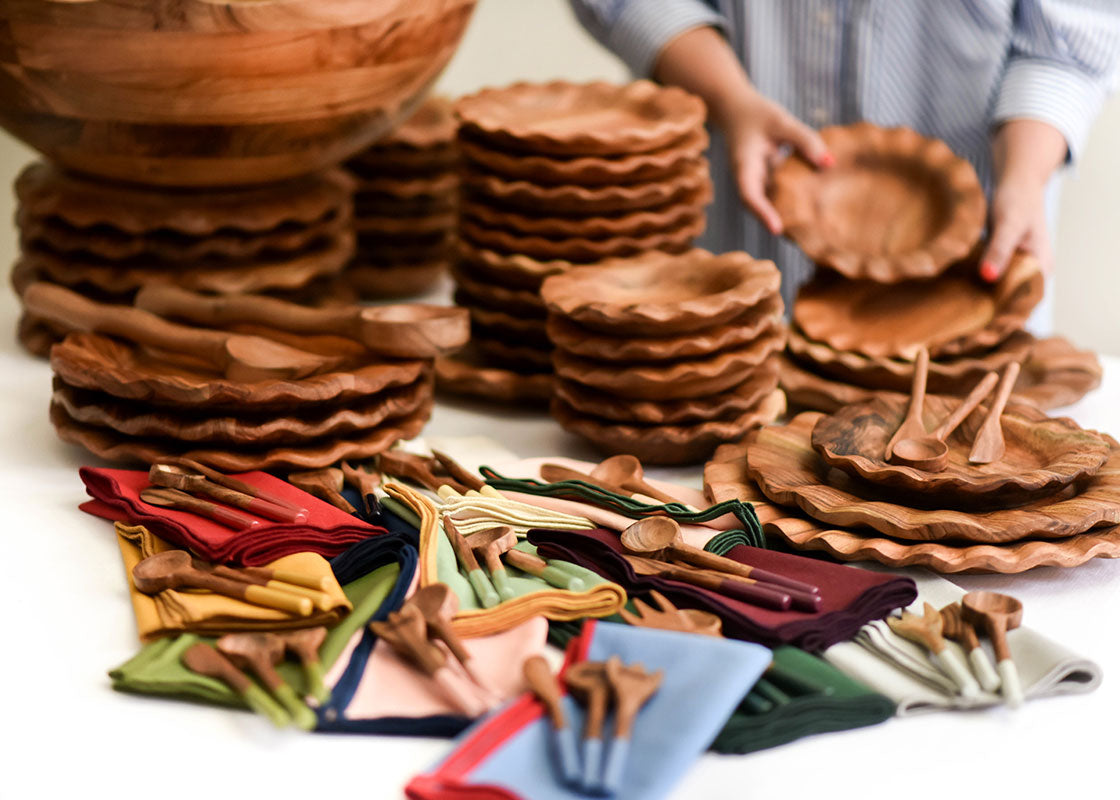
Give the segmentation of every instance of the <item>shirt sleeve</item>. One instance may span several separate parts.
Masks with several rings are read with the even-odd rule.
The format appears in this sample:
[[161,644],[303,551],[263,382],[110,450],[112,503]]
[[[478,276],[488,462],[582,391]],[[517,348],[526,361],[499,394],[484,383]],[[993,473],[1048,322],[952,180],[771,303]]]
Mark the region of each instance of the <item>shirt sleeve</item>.
[[1068,149],[1067,160],[1073,161],[1082,150],[1090,128],[1120,72],[1120,5],[1112,0],[1018,0],[1009,59],[999,88],[993,113],[993,125],[1015,118],[1036,119],[1052,125],[1064,136]]
[[701,0],[569,0],[577,19],[601,43],[621,58],[636,76],[646,77],[650,75],[663,48],[676,36],[693,28],[709,26],[725,29],[724,20],[713,7]]

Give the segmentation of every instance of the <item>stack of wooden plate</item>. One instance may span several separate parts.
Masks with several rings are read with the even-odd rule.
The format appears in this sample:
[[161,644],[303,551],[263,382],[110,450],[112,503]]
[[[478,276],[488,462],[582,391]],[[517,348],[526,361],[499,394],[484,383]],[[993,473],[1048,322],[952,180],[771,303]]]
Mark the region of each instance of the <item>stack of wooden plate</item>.
[[779,389],[776,356],[785,344],[778,271],[771,261],[757,261],[741,251],[717,256],[697,248],[680,255],[652,253],[569,270],[545,280],[541,292],[549,312],[547,331],[554,346],[553,357],[556,379],[552,413],[562,426],[611,453],[630,453],[649,463],[687,463],[703,460],[719,443],[738,440],[751,428],[772,421],[785,410],[785,398]]
[[431,98],[385,139],[351,159],[346,166],[356,182],[354,225],[357,235],[357,252],[340,281],[353,289],[359,297],[371,299],[401,297],[419,294],[434,286],[446,272],[454,252],[457,223],[459,185],[456,125],[448,99]]
[[[981,466],[969,462],[970,449],[987,411],[981,406],[949,438],[949,463],[940,473],[889,463],[884,457],[886,444],[903,419],[908,405],[905,396],[885,395],[867,402],[846,406],[830,416],[814,412],[801,413],[788,424],[751,433],[745,445],[723,446],[705,469],[705,487],[712,500],[736,498],[753,502],[767,533],[797,548],[823,550],[843,560],[876,560],[892,566],[918,565],[944,572],[1019,572],[1038,566],[1075,566],[1095,557],[1120,557],[1120,445],[1109,437],[1080,429],[1072,420],[1049,418],[1032,405],[1009,405],[1001,419],[1006,448],[1002,459]],[[930,430],[956,407],[957,401],[929,395],[924,408],[924,421]]]
[[[22,250],[10,278],[18,294],[35,280],[58,284],[103,301],[128,303],[141,286],[169,284],[206,292],[259,292],[296,289],[342,269],[354,251],[349,180],[341,172],[328,172],[254,188],[201,190],[138,187],[88,178],[39,162],[25,169],[14,186],[19,203],[17,215]],[[43,356],[61,335],[57,328],[26,312],[20,321],[19,338],[30,351]]]
[[685,92],[641,81],[625,85],[552,83],[515,85],[481,92],[458,100],[459,142],[464,162],[460,257],[453,273],[457,286],[455,302],[471,310],[473,359],[436,364],[441,387],[506,397],[548,396],[549,348],[544,328],[546,312],[538,294],[544,278],[578,265],[650,251],[683,252],[705,228],[705,206],[712,197],[705,151],[707,143],[702,102]]
[[1077,351],[1063,339],[1036,340],[1022,329],[1043,294],[1044,282],[1035,259],[1019,254],[995,284],[983,284],[977,274],[976,260],[985,214],[985,199],[973,169],[941,142],[928,140],[905,128],[884,129],[864,123],[821,131],[837,159],[836,167],[817,171],[795,157],[775,171],[774,201],[790,235],[818,265],[817,275],[801,289],[794,304],[788,356],[783,362],[782,383],[792,405],[828,411],[873,396],[876,391],[907,391],[916,351],[923,346],[930,352],[929,391],[953,395],[965,394],[982,375],[1016,360],[1022,367],[1016,398],[1047,408],[1072,403],[1100,382],[1100,366],[1094,354]]

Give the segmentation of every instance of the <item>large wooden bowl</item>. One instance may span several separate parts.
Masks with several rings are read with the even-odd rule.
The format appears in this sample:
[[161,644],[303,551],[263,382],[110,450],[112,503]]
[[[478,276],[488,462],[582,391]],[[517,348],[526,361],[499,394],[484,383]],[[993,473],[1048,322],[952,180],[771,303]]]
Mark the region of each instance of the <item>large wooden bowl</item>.
[[77,170],[116,179],[160,185],[205,186],[248,184],[283,179],[334,165],[371,144],[417,105],[455,51],[477,0],[229,0],[221,4],[195,0],[0,0],[0,24],[5,40],[0,52],[0,126],[53,160]]

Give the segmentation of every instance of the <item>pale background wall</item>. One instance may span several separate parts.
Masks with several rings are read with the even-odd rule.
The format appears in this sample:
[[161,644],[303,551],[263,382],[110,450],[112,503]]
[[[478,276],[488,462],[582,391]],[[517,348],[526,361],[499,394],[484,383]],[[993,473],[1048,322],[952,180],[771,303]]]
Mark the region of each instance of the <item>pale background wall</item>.
[[[1120,355],[1120,146],[1120,95],[1110,101],[1096,125],[1077,173],[1066,180],[1058,229],[1055,329],[1081,346]],[[624,80],[627,74],[621,63],[584,33],[572,16],[565,0],[482,0],[461,47],[439,83],[441,91],[455,95],[487,85],[500,85],[519,80],[545,80],[555,78]],[[0,185],[8,185],[31,155],[29,151],[7,136],[0,133]],[[0,291],[0,321],[10,331],[18,312],[12,293]],[[0,265],[10,264],[15,254],[15,236],[9,222],[9,235],[0,237]],[[0,191],[0,219],[10,220],[14,209],[10,193]],[[13,347],[10,336],[0,336],[0,349]]]

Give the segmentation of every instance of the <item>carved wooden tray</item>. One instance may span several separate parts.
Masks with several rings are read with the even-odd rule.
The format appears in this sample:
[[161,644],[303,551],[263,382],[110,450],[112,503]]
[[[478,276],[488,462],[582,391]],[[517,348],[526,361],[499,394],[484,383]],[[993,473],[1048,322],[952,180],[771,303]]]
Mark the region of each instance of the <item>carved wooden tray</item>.
[[714,503],[735,499],[751,502],[768,537],[778,538],[795,549],[823,551],[838,559],[848,561],[877,561],[893,567],[920,566],[944,573],[1017,573],[1041,566],[1074,567],[1097,557],[1120,558],[1120,526],[1101,528],[1062,539],[1028,540],[998,545],[951,545],[939,542],[902,542],[878,536],[870,532],[833,528],[800,515],[797,511],[770,503],[747,475],[746,444],[726,444],[719,447],[704,469],[705,494]]
[[726,392],[703,397],[673,401],[640,401],[621,398],[589,388],[578,383],[558,378],[554,386],[554,395],[578,414],[617,422],[653,425],[681,425],[712,421],[733,419],[754,408],[778,387],[778,374],[776,363],[770,359],[750,374],[744,382]]
[[455,140],[458,126],[453,110],[453,105],[450,99],[442,96],[428,96],[408,118],[394,128],[384,137],[378,140],[374,147],[400,147],[418,150],[446,147]]
[[555,371],[558,376],[622,398],[649,400],[675,400],[704,397],[728,391],[749,378],[755,370],[782,347],[784,332],[777,328],[770,334],[760,337],[744,347],[724,351],[702,358],[666,363],[636,364],[625,370],[617,363],[596,361],[572,355],[562,350],[553,351],[552,358]]
[[451,357],[435,359],[436,388],[438,393],[456,395],[509,404],[542,404],[552,399],[553,374],[546,373],[524,374],[486,364],[469,344],[468,347]]
[[370,194],[381,196],[388,196],[404,200],[414,200],[420,198],[430,198],[443,199],[457,194],[460,183],[458,173],[451,171],[439,173],[414,176],[387,175],[372,171],[367,173],[357,168],[353,180],[355,187],[355,197],[360,199],[363,195]]
[[460,291],[464,292],[475,301],[474,304],[512,314],[518,314],[543,320],[547,313],[543,301],[535,291],[511,288],[478,278],[468,271],[474,268],[462,261],[451,267],[450,272]]
[[545,331],[545,324],[541,319],[526,318],[472,304],[474,299],[458,290],[454,295],[455,304],[469,309],[472,331],[491,334],[491,339],[499,335],[504,338],[550,349],[551,343]]
[[659,180],[680,173],[696,163],[708,145],[708,134],[703,128],[698,128],[658,150],[612,156],[552,157],[519,153],[510,153],[464,138],[459,144],[464,159],[482,170],[515,180],[523,180],[539,184],[569,184],[587,186],[627,184]]
[[396,237],[423,236],[455,229],[458,222],[458,215],[455,210],[418,215],[406,215],[400,210],[396,214],[382,215],[365,214],[355,217],[353,224],[354,229],[364,240],[374,236]]
[[235,472],[287,468],[314,469],[329,466],[343,459],[367,459],[387,450],[400,440],[413,438],[420,432],[430,415],[431,405],[429,400],[410,416],[400,418],[388,424],[357,432],[347,437],[328,436],[294,445],[234,448],[229,446],[196,445],[167,439],[132,439],[109,429],[84,424],[72,420],[60,406],[52,403],[50,411],[51,421],[61,439],[81,446],[98,456],[110,461],[126,461],[150,464],[170,458],[189,458],[209,465],[220,470]]
[[641,80],[619,85],[602,82],[575,84],[564,81],[545,83],[517,83],[507,87],[488,89],[460,98],[454,106],[463,136],[479,138],[496,148],[561,156],[625,154],[655,150],[679,139],[704,125],[705,109],[699,98],[679,88],[660,86],[650,81]]
[[614,454],[630,454],[649,464],[683,464],[701,462],[721,443],[740,439],[752,428],[770,423],[785,411],[785,397],[779,389],[765,396],[756,408],[747,411],[730,421],[710,421],[687,425],[656,425],[646,426],[622,424],[581,415],[570,408],[559,398],[554,398],[551,407],[551,414],[563,428],[584,438],[606,452]]
[[257,232],[270,230],[289,222],[308,224],[323,217],[332,210],[348,205],[353,187],[350,178],[340,170],[316,173],[302,178],[250,188],[226,188],[208,191],[179,191],[167,188],[146,188],[87,178],[39,161],[25,168],[15,182],[15,191],[21,206],[37,217],[59,217],[75,227],[83,228],[104,225],[137,235],[155,231],[168,230],[194,236],[209,235],[226,228]]
[[399,360],[374,364],[347,372],[326,373],[296,380],[269,381],[249,384],[229,381],[214,373],[194,370],[172,364],[158,354],[151,354],[111,338],[95,334],[73,333],[51,350],[51,365],[58,377],[71,386],[101,391],[120,398],[142,400],[153,405],[180,408],[184,406],[235,411],[295,409],[328,402],[352,402],[386,390],[414,383],[426,373],[426,362]]
[[801,288],[793,307],[793,320],[808,337],[840,351],[851,351],[871,357],[914,359],[919,349],[926,346],[932,360],[987,352],[1023,326],[1044,293],[1044,279],[1036,259],[1025,254],[1018,254],[996,285],[982,283],[971,260],[932,281],[928,280],[881,284],[866,280],[850,281],[823,272]]
[[540,261],[524,255],[507,255],[473,245],[469,242],[459,241],[459,259],[467,272],[478,280],[493,282],[511,289],[526,289],[537,292],[546,277],[555,274],[559,274],[573,268],[571,262],[558,260]]
[[338,282],[352,288],[360,299],[393,299],[416,296],[426,292],[439,283],[448,270],[448,262],[442,261],[411,263],[401,263],[395,267],[378,264],[368,264],[357,257],[338,275]]
[[489,202],[544,214],[590,215],[619,213],[663,206],[675,202],[692,205],[705,204],[711,200],[711,185],[708,162],[703,159],[674,176],[648,182],[622,185],[616,184],[588,187],[576,184],[542,185],[520,180],[507,180],[494,175],[466,168],[462,175],[462,186],[467,192],[463,206],[469,205],[471,193],[487,198]]
[[412,177],[446,172],[457,168],[460,161],[460,154],[457,142],[453,142],[446,145],[420,149],[416,149],[403,145],[392,145],[379,142],[369,149],[354,156],[343,164],[349,172],[370,176],[385,175],[395,175],[405,177]]
[[561,316],[551,315],[547,323],[548,336],[556,346],[572,354],[604,361],[614,361],[626,363],[668,361],[703,356],[745,345],[768,332],[780,323],[783,306],[780,294],[773,294],[765,298],[738,317],[725,324],[675,336],[653,337],[613,336],[585,328]]
[[541,347],[519,342],[515,338],[512,344],[509,335],[492,337],[474,329],[471,340],[474,349],[495,366],[508,368],[525,373],[546,373],[552,371],[551,347]]
[[576,217],[566,217],[544,214],[527,214],[471,200],[463,209],[464,218],[477,227],[489,229],[498,229],[523,236],[538,236],[553,239],[561,239],[571,237],[596,240],[621,236],[640,236],[679,228],[703,216],[703,203],[689,203],[686,199],[665,206],[614,215],[600,215]]
[[742,251],[715,255],[700,248],[678,255],[650,253],[628,259],[619,259],[573,270],[549,278],[542,287],[541,296],[552,313],[569,318],[582,325],[604,333],[660,336],[697,331],[725,323],[739,316],[779,289],[780,275],[772,261],[758,261]]
[[[927,503],[953,507],[965,504],[975,507],[980,501],[992,507],[1019,505],[1054,494],[1063,487],[1095,473],[1109,456],[1109,446],[1098,434],[1081,429],[1069,418],[1050,418],[1032,406],[1023,405],[1007,408],[1000,420],[1007,449],[1001,461],[982,465],[969,464],[968,457],[974,438],[986,414],[985,406],[972,413],[948,439],[949,463],[943,472],[931,472],[888,463],[883,457],[887,442],[904,419],[909,403],[902,395],[886,394],[866,403],[845,407],[818,422],[812,433],[812,446],[826,463],[879,486],[912,492]],[[933,430],[959,403],[939,396],[929,396],[923,408],[923,420],[928,430]]]
[[56,378],[51,402],[59,406],[72,421],[93,427],[110,429],[123,436],[209,443],[239,447],[298,443],[329,436],[342,438],[411,416],[431,401],[433,388],[430,381],[423,379],[410,385],[377,394],[343,407],[315,405],[283,417],[273,412],[213,415],[196,413],[192,409],[170,410],[153,407],[141,401],[127,401],[99,392],[70,387]]
[[896,539],[992,543],[1011,542],[1027,538],[1060,538],[1078,534],[1100,525],[1120,524],[1120,448],[1113,451],[1107,463],[1080,487],[1072,487],[1058,494],[1017,508],[971,513],[950,509],[920,510],[896,503],[888,490],[859,481],[824,463],[811,444],[812,429],[823,415],[810,411],[796,416],[788,425],[761,431],[748,445],[748,473],[771,501],[786,506],[796,506],[820,522],[847,527],[868,527]]
[[907,128],[882,128],[863,122],[852,125],[825,128],[820,132],[836,161],[834,167],[818,170],[796,155],[788,159],[773,172],[772,199],[785,227],[785,231],[811,259],[850,278],[866,278],[883,283],[936,275],[949,265],[966,257],[979,239],[985,222],[986,201],[974,168],[941,141],[928,139]]
[[609,258],[625,257],[652,250],[679,253],[688,249],[696,237],[704,232],[707,217],[700,213],[672,228],[634,236],[616,236],[600,239],[573,237],[554,239],[538,236],[523,236],[500,229],[477,224],[466,217],[460,221],[460,233],[463,239],[475,245],[499,252],[527,255],[538,260],[566,260],[576,262],[594,262]]

